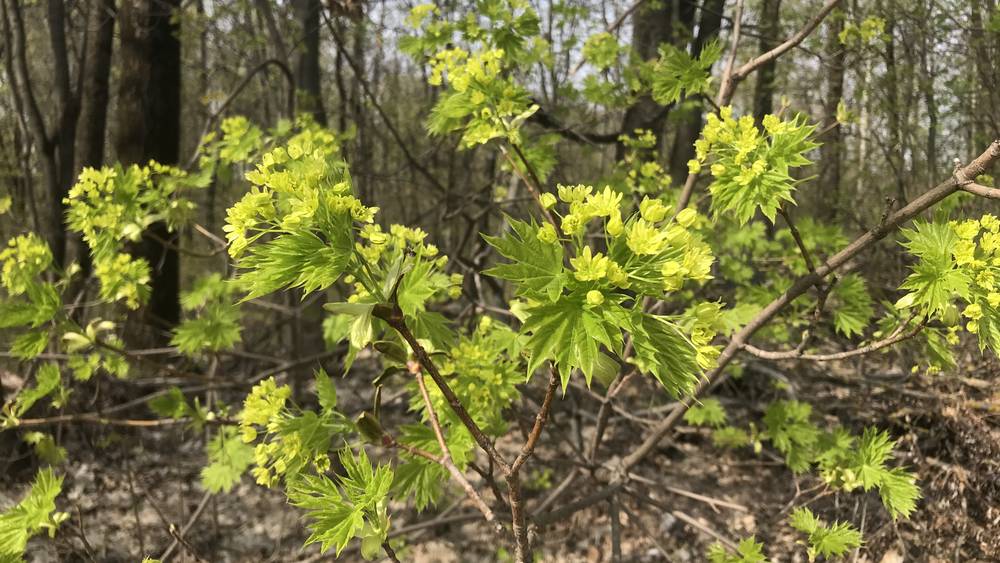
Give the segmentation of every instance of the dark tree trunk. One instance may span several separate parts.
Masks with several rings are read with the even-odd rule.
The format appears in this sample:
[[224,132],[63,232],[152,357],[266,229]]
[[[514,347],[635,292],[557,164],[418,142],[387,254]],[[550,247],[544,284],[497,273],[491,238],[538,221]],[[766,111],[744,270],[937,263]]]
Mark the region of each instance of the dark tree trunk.
[[[179,163],[181,91],[181,50],[178,24],[173,15],[180,5],[180,0],[137,0],[123,3],[120,13],[121,61],[117,149],[119,159],[124,163],[143,163],[152,159],[164,164]],[[178,240],[175,234],[169,233],[164,223],[152,224],[143,238],[139,254],[148,260],[152,268],[152,293],[145,312],[148,321],[161,329],[176,325],[180,317],[179,294],[179,259],[176,247]]]
[[[764,116],[773,112],[773,101],[775,86],[777,59],[773,59],[757,70],[754,94],[754,104],[753,109],[755,121],[759,125]],[[760,17],[761,36],[759,42],[759,49],[761,53],[766,53],[778,45],[780,34],[780,0],[763,0]]]
[[825,133],[820,151],[819,186],[823,193],[819,213],[824,219],[831,220],[839,208],[843,154],[843,143],[841,130],[837,123],[837,113],[839,105],[843,98],[846,50],[839,40],[839,36],[844,27],[844,14],[837,10],[827,20],[827,34],[825,48],[827,60],[826,75],[826,85],[823,106],[823,117],[821,128]]
[[[76,128],[76,149],[73,173],[74,179],[84,167],[99,167],[103,165],[109,100],[109,83],[113,45],[113,36],[115,21],[115,0],[96,0],[90,7],[87,16],[86,45],[80,79],[80,110]],[[82,272],[81,280],[91,272],[91,256],[80,236],[74,236],[71,245]]]
[[[660,44],[670,42],[672,35],[671,31],[673,19],[673,3],[665,2],[651,6],[645,5],[637,9],[633,17],[633,28],[632,47],[637,56],[643,60],[649,60],[657,57],[657,49]],[[654,154],[658,153],[661,142],[660,137],[666,115],[663,107],[658,104],[648,95],[644,95],[626,109],[621,128],[623,134],[632,135],[638,130],[652,130],[657,137],[657,145]],[[616,151],[616,160],[622,160],[625,155],[625,145],[618,143]]]
[[[687,110],[685,115],[678,116],[676,131],[670,154],[669,171],[674,185],[683,185],[688,175],[687,162],[694,157],[694,144],[701,132],[703,125],[702,109],[697,107]],[[701,7],[699,17],[698,33],[693,40],[691,52],[695,57],[699,55],[706,44],[717,37],[720,29],[725,0],[705,0]]]
[[320,15],[321,5],[319,0],[294,0],[295,17],[301,27],[302,41],[296,65],[296,82],[300,97],[300,103],[296,105],[304,111],[311,113],[317,123],[326,126],[327,119],[323,103],[321,85],[320,52]]
[[88,40],[82,84],[81,106],[76,139],[77,151],[75,169],[77,174],[83,167],[98,167],[103,164],[106,135],[107,115],[109,96],[109,82],[113,45],[113,35],[115,19],[115,0],[97,0],[91,8],[88,24]]

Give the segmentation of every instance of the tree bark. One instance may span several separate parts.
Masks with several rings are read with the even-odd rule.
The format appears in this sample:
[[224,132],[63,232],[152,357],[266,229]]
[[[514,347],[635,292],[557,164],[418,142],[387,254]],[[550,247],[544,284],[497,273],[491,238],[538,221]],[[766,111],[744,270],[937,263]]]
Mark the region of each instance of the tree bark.
[[109,95],[109,83],[113,46],[113,35],[115,20],[115,0],[97,0],[91,8],[88,18],[88,38],[82,80],[81,106],[76,139],[77,150],[74,176],[84,167],[97,167],[103,165],[106,136],[107,114]]
[[[703,125],[702,107],[697,107],[687,110],[685,115],[679,116],[670,155],[669,170],[673,183],[678,186],[683,185],[688,175],[687,162],[694,157],[694,144],[701,132]],[[705,0],[702,4],[699,15],[698,34],[694,39],[690,50],[694,56],[699,56],[705,44],[719,36],[725,0]]]
[[837,125],[837,110],[843,98],[846,50],[840,42],[839,36],[844,27],[844,14],[838,10],[831,14],[826,23],[827,33],[825,44],[825,54],[827,58],[827,64],[825,69],[826,81],[823,105],[823,116],[820,129],[826,131],[820,151],[819,187],[823,191],[818,212],[824,220],[832,220],[839,209],[843,154],[843,143],[841,130]]
[[296,105],[311,114],[318,124],[327,126],[327,118],[323,103],[321,85],[320,50],[320,15],[321,5],[319,0],[294,0],[293,4],[295,17],[301,28],[302,42],[296,65],[296,77],[297,87],[300,92],[300,103]]
[[[773,59],[764,64],[757,72],[755,85],[753,110],[755,121],[759,126],[764,116],[773,113],[773,101],[775,86],[777,59]],[[781,0],[763,0],[760,15],[760,24],[761,35],[759,41],[759,53],[766,53],[778,45],[780,40],[780,12]]]
[[[166,165],[179,163],[180,137],[181,82],[179,23],[172,17],[180,5],[180,0],[135,0],[123,3],[120,12],[121,58],[117,136],[116,143],[118,158],[125,164],[144,163],[151,159]],[[148,228],[138,251],[139,255],[147,259],[153,269],[151,298],[144,311],[145,320],[158,328],[165,329],[176,325],[180,317],[179,292],[179,258],[176,248],[178,240],[176,234],[169,233],[164,223],[155,223]]]

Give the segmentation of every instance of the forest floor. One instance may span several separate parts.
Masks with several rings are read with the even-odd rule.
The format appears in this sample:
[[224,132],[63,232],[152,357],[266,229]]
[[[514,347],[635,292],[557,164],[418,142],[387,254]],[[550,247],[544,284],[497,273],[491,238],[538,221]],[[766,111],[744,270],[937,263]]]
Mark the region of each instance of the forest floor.
[[[870,424],[886,429],[897,439],[898,459],[917,473],[924,497],[912,519],[895,523],[887,517],[875,493],[831,494],[815,476],[795,477],[767,447],[758,455],[748,448],[725,452],[714,447],[706,430],[681,426],[674,442],[667,441],[639,468],[628,495],[620,495],[620,532],[623,561],[703,561],[710,543],[756,535],[773,561],[805,561],[804,552],[786,522],[791,505],[807,504],[827,519],[848,520],[863,529],[868,543],[847,560],[888,563],[916,561],[1000,561],[1000,383],[997,364],[966,359],[964,375],[921,376],[864,367],[850,371],[832,365],[804,368],[794,363],[748,367],[740,379],[727,382],[716,392],[737,425],[759,420],[764,404],[783,395],[811,402],[817,419],[858,432]],[[318,546],[301,547],[307,535],[300,512],[287,505],[281,492],[257,487],[248,476],[231,494],[207,497],[197,483],[205,452],[200,440],[190,440],[193,430],[176,428],[137,432],[108,432],[103,429],[75,427],[63,434],[69,461],[60,508],[71,514],[54,541],[34,539],[29,548],[29,562],[67,561],[140,562],[142,554],[157,557],[169,549],[172,561],[333,561],[333,554],[320,555]],[[397,550],[402,561],[503,561],[504,554],[472,509],[461,502],[416,514],[402,509],[394,511],[393,529],[408,532]],[[609,504],[604,501],[538,531],[536,547],[543,561],[610,561],[612,556]],[[540,498],[567,472],[558,461],[568,455],[576,423],[557,409],[550,430],[564,437],[537,452],[554,472],[530,471],[528,498]],[[614,417],[601,451],[626,451],[642,430],[638,423]],[[0,478],[0,507],[14,501],[31,474],[28,470]],[[597,488],[581,475],[560,502],[590,493]],[[631,389],[635,401],[650,391],[640,384]],[[354,544],[340,559],[361,560]],[[587,407],[585,393],[577,391],[575,400]]]

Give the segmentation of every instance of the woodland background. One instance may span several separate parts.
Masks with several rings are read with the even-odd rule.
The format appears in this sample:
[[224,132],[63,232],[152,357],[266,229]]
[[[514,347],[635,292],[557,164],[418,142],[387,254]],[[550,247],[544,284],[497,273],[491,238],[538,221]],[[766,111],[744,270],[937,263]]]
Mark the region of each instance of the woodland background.
[[[400,51],[412,2],[362,0],[2,0],[0,96],[0,198],[12,207],[0,217],[0,239],[31,230],[44,234],[60,263],[89,263],[80,241],[66,233],[62,201],[82,167],[153,160],[183,166],[193,161],[201,138],[232,114],[269,127],[295,110],[312,114],[316,121],[348,135],[344,147],[359,198],[380,206],[386,220],[422,227],[460,273],[481,272],[495,257],[478,232],[494,232],[504,212],[524,213],[532,203],[492,147],[458,150],[458,138],[426,136],[424,119],[440,93],[426,81],[428,69]],[[952,172],[954,158],[966,159],[1000,136],[1000,17],[995,0],[848,0],[799,46],[743,83],[732,103],[742,112],[762,116],[788,106],[816,121],[822,146],[795,214],[861,231]],[[899,439],[904,462],[919,471],[926,499],[911,523],[869,522],[870,541],[856,560],[996,560],[1000,555],[1000,439],[996,364],[970,347],[951,374],[911,378],[906,353],[809,368],[790,362],[754,362],[721,392],[738,410],[785,392],[807,399],[825,416],[890,428]],[[56,428],[75,461],[69,476],[70,528],[38,560],[136,561],[141,554],[171,552],[187,558],[168,532],[168,522],[181,527],[195,510],[210,512],[186,537],[206,560],[320,560],[314,548],[302,551],[299,517],[283,498],[246,483],[232,496],[208,499],[194,486],[202,449],[180,427],[150,430],[69,425]],[[601,110],[580,95],[583,40],[607,29],[645,58],[664,42],[693,53],[733,32],[733,4],[725,1],[533,0],[555,57],[530,78],[539,108],[526,130],[551,139],[558,156],[550,179],[563,184],[609,175],[626,152],[618,136],[642,128],[656,133],[655,158],[681,186],[710,102],[699,98],[664,107],[645,97],[618,111]],[[650,495],[651,513],[623,517],[624,545],[635,560],[699,561],[713,535],[770,534],[768,516],[792,500],[787,473],[766,457],[713,454],[704,435],[691,427],[658,455],[659,470],[670,485],[727,499],[738,509],[703,504],[684,496]],[[151,303],[134,317],[136,343],[150,352],[140,376],[94,391],[94,405],[135,404],[171,378],[162,330],[180,319],[178,292],[205,270],[226,271],[229,258],[192,231],[177,235],[160,228],[149,233],[140,250],[156,266]],[[221,373],[245,373],[260,365],[299,370],[311,360],[337,368],[338,355],[323,344],[321,299],[291,297],[254,304],[246,318],[242,354],[228,358]],[[483,530],[456,517],[461,511],[440,506],[432,525],[412,530],[412,557],[428,560],[491,560],[499,556]],[[820,3],[797,0],[749,0],[742,5],[740,60],[768,50],[815,15]],[[608,559],[608,514],[596,509],[570,518],[546,536],[546,552],[569,560]],[[0,502],[12,501],[32,473],[29,449],[7,433],[0,436]],[[601,402],[583,387],[571,387],[550,432],[571,441]],[[222,176],[199,195],[196,224],[219,235],[226,208],[243,194]],[[892,288],[907,270],[894,246],[883,245],[853,266]],[[668,401],[639,412],[613,414],[606,448],[615,448],[615,437],[634,434]],[[503,294],[493,278],[474,275],[463,290],[469,306],[494,307]],[[843,41],[842,32],[870,18],[885,20],[876,40]],[[5,393],[20,385],[16,362],[1,363]],[[555,486],[547,469],[539,468],[532,479],[539,492]],[[441,0],[435,4],[445,14],[469,9],[464,2]],[[342,381],[344,401],[367,402]],[[773,535],[771,544],[791,550],[792,539]],[[856,505],[833,507],[849,515],[865,509]],[[556,451],[539,455],[558,466]]]

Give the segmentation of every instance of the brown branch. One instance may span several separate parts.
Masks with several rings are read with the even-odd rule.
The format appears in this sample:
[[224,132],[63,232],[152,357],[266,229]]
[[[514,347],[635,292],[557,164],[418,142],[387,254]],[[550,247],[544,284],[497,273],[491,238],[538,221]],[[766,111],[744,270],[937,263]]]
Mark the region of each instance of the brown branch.
[[334,45],[338,52],[349,65],[363,92],[381,118],[390,134],[396,142],[405,158],[414,169],[429,182],[439,192],[446,193],[447,189],[441,183],[412,153],[409,148],[409,144],[402,136],[380,103],[377,96],[372,92],[363,70],[343,46],[344,44],[340,36],[337,32],[329,16],[324,11],[322,14],[327,27],[334,38]]
[[557,369],[553,367],[550,370],[550,377],[547,390],[543,400],[542,406],[537,414],[533,427],[520,453],[511,465],[510,469],[510,473],[517,473],[521,467],[532,454],[546,422],[550,411],[552,402],[560,382],[560,378]]
[[429,355],[410,330],[406,324],[402,313],[397,304],[391,308],[383,305],[374,307],[373,315],[382,320],[399,333],[402,338],[408,343],[421,366],[427,371],[444,396],[449,405],[463,424],[470,432],[479,446],[505,474],[509,471],[510,466],[497,451],[489,439],[470,415],[442,375]]
[[799,44],[808,37],[842,0],[828,0],[816,15],[801,29],[776,47],[752,59],[741,66],[729,77],[729,81],[721,85],[718,105],[723,106],[728,105],[731,100],[737,85],[749,75],[764,65],[776,59]]
[[926,318],[905,334],[901,331],[907,324],[902,324],[886,338],[855,349],[837,353],[823,354],[803,354],[801,350],[777,351],[770,351],[761,349],[748,344],[744,345],[743,350],[758,358],[771,360],[796,359],[821,362],[841,360],[868,354],[885,348],[914,337],[926,327],[927,320]]
[[981,185],[974,182],[960,184],[960,190],[988,199],[1000,199],[1000,189],[996,188],[993,188]]
[[733,76],[733,69],[737,55],[739,42],[741,34],[741,25],[743,6],[743,0],[737,0],[735,8],[735,15],[733,19],[733,29],[729,56],[726,63],[722,76],[720,89],[717,95],[716,101],[716,105],[722,107],[728,101],[730,86]]
[[[907,222],[962,188],[958,178],[974,178],[984,173],[1000,156],[1000,139],[993,142],[983,153],[966,166],[958,169],[953,177],[932,188],[896,212],[888,214],[883,221],[850,243],[817,267],[815,271],[799,278],[783,293],[764,308],[740,330],[736,332],[718,358],[716,367],[700,382],[692,395],[697,396],[711,386],[733,359],[739,351],[743,350],[749,338],[769,322],[790,303],[859,254],[868,249]],[[622,460],[621,465],[626,471],[637,464],[650,453],[677,422],[688,407],[682,404],[672,411],[657,427],[653,429],[641,444]]]
[[554,367],[550,367],[550,378],[544,399],[531,430],[520,453],[505,473],[509,492],[509,502],[512,518],[512,526],[515,542],[516,561],[525,562],[532,560],[524,502],[522,497],[519,470],[531,455],[546,423],[553,399],[560,382],[559,373]]
[[487,522],[494,526],[496,532],[502,536],[504,530],[492,510],[485,502],[475,489],[454,463],[438,418],[426,386],[421,369],[419,364],[413,364],[409,367],[416,381],[427,412],[428,418],[442,453],[438,461],[452,476],[456,480],[483,515]]
[[523,173],[505,148],[501,145],[501,152],[507,160],[511,167],[513,172],[523,181],[540,209],[545,220],[554,226],[558,232],[559,226],[551,212],[543,206],[540,199],[542,187],[542,183],[534,169],[528,161],[519,147],[515,144],[511,143],[510,145],[517,155],[530,176],[530,180]]
[[[20,419],[11,427],[21,427],[44,426],[62,423],[80,423],[112,426],[144,428],[172,426],[192,422],[189,418],[169,419],[127,419],[107,418],[95,413],[86,413],[84,414],[75,414],[61,415],[44,418]],[[212,420],[206,420],[206,424],[225,425],[237,425],[238,420],[217,418]]]

